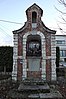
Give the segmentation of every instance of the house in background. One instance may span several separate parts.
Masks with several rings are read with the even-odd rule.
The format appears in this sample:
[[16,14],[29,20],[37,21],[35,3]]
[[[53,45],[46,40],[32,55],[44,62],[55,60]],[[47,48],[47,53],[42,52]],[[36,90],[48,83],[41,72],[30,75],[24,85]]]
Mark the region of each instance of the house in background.
[[14,42],[13,55],[13,64],[12,79],[17,80],[22,80],[30,78],[30,79],[33,78],[38,79],[36,78],[43,79],[48,81],[52,80],[56,80],[56,63],[55,65],[56,61],[56,50],[55,35],[56,31],[50,29],[45,26],[41,19],[42,15],[43,15],[43,11],[38,5],[34,4],[33,5],[29,7],[26,11],[27,21],[26,21],[24,26],[21,28],[17,30],[13,31]]
[[66,67],[66,35],[56,35],[56,47],[59,47],[60,51],[60,61],[59,65]]

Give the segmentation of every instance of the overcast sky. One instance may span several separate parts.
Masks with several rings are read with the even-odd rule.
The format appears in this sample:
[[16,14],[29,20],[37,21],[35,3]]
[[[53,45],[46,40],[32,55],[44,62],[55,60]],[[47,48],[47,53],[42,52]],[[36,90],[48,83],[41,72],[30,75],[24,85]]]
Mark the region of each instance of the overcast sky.
[[[62,35],[60,34],[64,34],[57,29],[58,27],[58,22],[60,14],[59,13],[55,8],[54,6],[58,7],[60,9],[64,9],[60,7],[62,6],[57,2],[59,1],[55,0],[0,0],[0,46],[7,45],[13,46],[13,36],[12,31],[16,30],[22,27],[26,21],[26,14],[25,12],[29,6],[30,7],[33,3],[35,3],[39,6],[40,6],[43,11],[43,13],[42,20],[47,27],[54,30],[57,30],[57,34]],[[3,22],[2,20],[14,22],[20,23],[22,24],[11,23],[7,22]]]

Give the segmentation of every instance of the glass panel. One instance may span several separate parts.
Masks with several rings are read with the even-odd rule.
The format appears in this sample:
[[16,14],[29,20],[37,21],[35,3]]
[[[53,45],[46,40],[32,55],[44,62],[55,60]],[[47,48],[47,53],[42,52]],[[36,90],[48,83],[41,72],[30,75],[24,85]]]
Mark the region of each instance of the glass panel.
[[61,50],[60,53],[61,58],[62,56],[65,57],[66,55],[66,50]]
[[65,40],[57,40],[56,43],[59,44],[65,44]]
[[62,55],[62,51],[60,51],[60,55],[62,58],[63,53]]
[[63,56],[65,56],[65,51],[63,51]]
[[37,36],[33,35],[29,35],[31,36],[28,36],[26,46],[26,56],[33,56],[40,57],[41,55],[41,41],[40,36],[36,35]]

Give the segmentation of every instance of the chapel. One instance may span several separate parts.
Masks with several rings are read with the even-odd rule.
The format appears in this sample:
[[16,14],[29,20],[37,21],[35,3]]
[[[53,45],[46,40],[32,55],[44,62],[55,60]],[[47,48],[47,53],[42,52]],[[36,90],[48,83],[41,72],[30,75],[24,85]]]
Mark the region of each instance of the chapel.
[[45,26],[45,25],[41,19],[43,15],[43,11],[38,5],[34,3],[34,4],[29,7],[26,11],[27,20],[24,25],[24,26],[17,30],[14,30],[13,33],[14,44],[13,51],[13,64],[12,79],[22,81],[20,80],[29,79],[42,79],[47,81],[56,80],[56,50],[55,37],[56,31],[54,30],[52,30]]

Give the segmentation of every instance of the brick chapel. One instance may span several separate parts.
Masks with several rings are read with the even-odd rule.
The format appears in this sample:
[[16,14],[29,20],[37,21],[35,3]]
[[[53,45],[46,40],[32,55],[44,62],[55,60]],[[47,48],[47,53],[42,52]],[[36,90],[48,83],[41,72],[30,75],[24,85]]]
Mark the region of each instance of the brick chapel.
[[55,39],[55,35],[56,31],[54,30],[52,30],[45,26],[46,25],[42,22],[41,18],[43,14],[43,10],[36,4],[34,3],[33,5],[29,7],[26,11],[27,20],[22,28],[21,28],[17,30],[13,31],[14,42],[13,53],[13,64],[12,79],[17,80],[22,80],[30,78],[33,78],[38,79],[36,78],[42,79],[47,81],[56,80],[56,50]]

